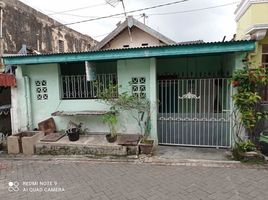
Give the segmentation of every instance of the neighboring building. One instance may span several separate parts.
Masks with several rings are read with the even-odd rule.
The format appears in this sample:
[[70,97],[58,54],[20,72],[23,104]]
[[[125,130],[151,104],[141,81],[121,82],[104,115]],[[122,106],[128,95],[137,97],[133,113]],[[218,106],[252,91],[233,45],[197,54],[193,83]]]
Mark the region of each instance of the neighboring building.
[[[255,52],[249,55],[249,59],[253,67],[259,67],[261,66],[268,67],[268,0],[242,0],[235,11],[237,24],[237,33],[236,37],[238,40],[245,39],[249,39],[256,40],[256,48]],[[268,101],[268,88],[266,88],[263,93],[263,101]]]
[[[65,26],[51,18],[24,4],[17,0],[2,0],[0,5],[3,10],[3,46],[2,53],[6,54],[34,54],[38,52],[45,53],[67,52],[78,51],[89,51],[97,42],[89,36],[85,35]],[[11,133],[10,118],[9,109],[11,105],[10,87],[15,86],[14,77],[11,76],[13,75],[1,73],[5,71],[4,66],[0,66],[0,132],[7,134]]]
[[128,16],[126,20],[122,23],[119,22],[116,29],[114,30],[99,43],[99,44],[94,48],[98,50],[103,49],[117,49],[126,48],[141,47],[156,46],[176,44],[176,42],[175,42],[158,32],[154,30],[130,16]]
[[237,32],[236,37],[238,40],[245,39],[249,39],[256,40],[256,49],[255,53],[250,54],[250,60],[255,67],[264,66],[268,67],[268,0],[242,0],[235,11],[237,24]]
[[[92,133],[97,134],[108,132],[108,127],[104,126],[99,113],[109,110],[109,106],[97,99],[97,92],[106,88],[110,84],[116,84],[121,85],[119,93],[127,91],[142,98],[148,98],[151,106],[151,137],[157,140],[159,144],[210,147],[230,147],[232,143],[232,92],[229,80],[234,68],[241,68],[248,52],[255,49],[255,41],[234,41],[230,42],[223,42],[171,45],[94,51],[58,54],[46,54],[26,56],[13,56],[4,58],[5,65],[17,66],[16,73],[17,87],[13,87],[11,91],[12,95],[12,125],[13,133],[20,131],[38,128],[38,123],[53,116],[58,130],[66,129],[69,121],[80,122]],[[120,113],[118,127],[118,133],[139,133],[139,127],[133,122],[133,118],[129,117],[129,112]],[[95,73],[97,81],[87,81],[87,71],[85,67],[85,61],[95,67]]]
[[[237,27],[236,39],[241,40],[241,39],[252,40],[256,40],[256,47],[255,51],[249,54],[248,57],[249,62],[251,63],[250,66],[255,67],[259,67],[264,66],[268,71],[268,0],[242,0],[238,6],[235,12],[236,17]],[[267,105],[268,101],[268,84],[261,92],[262,100],[261,105],[262,103],[262,109],[267,111],[268,109]],[[258,126],[257,136],[261,132],[268,132],[268,121],[266,119],[263,124]]]
[[17,0],[0,0],[5,3],[3,18],[3,31],[4,49],[4,53],[9,53],[17,54],[24,44],[43,53],[56,52],[61,52],[84,51],[90,50],[97,42],[89,36],[80,33],[72,29],[65,26],[44,14],[32,8]]

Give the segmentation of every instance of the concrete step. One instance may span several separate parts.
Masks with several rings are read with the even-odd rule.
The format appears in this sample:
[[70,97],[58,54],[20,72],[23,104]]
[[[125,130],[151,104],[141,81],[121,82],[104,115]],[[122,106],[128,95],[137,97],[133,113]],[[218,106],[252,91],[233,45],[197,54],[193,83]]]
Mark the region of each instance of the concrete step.
[[55,142],[45,142],[39,141],[36,145],[36,154],[43,155],[90,155],[105,156],[109,155],[114,156],[126,156],[127,154],[127,147],[119,145],[115,143],[108,143],[106,140],[105,136],[101,136],[100,135],[96,136],[82,137],[77,141],[73,142],[69,141],[68,137],[66,136],[60,139],[59,141]]

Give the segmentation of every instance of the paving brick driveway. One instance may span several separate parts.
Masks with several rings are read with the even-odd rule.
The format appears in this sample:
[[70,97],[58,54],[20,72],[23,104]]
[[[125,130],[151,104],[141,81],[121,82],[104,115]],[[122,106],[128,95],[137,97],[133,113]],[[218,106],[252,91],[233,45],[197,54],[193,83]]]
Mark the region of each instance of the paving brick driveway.
[[[0,199],[3,200],[40,200],[44,199],[55,200],[61,199],[80,200],[108,200],[112,199],[119,200],[141,200],[146,199],[151,200],[155,199],[164,200],[164,199],[171,200],[175,199],[184,200],[198,200],[202,199],[207,200],[213,199],[230,200],[240,199],[243,200],[261,200],[268,199],[268,169],[240,168],[225,168],[193,166],[162,166],[149,164],[119,163],[80,162],[62,161],[31,161],[27,160],[21,161],[0,160]],[[18,187],[20,191],[14,192]]]

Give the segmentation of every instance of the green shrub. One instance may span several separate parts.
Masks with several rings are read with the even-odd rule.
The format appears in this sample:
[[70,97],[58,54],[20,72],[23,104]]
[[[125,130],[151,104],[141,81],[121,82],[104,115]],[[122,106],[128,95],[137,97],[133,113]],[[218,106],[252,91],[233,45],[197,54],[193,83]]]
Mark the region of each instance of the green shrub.
[[236,143],[236,147],[242,152],[246,152],[253,151],[256,149],[254,142],[253,144],[252,141],[248,140],[246,141],[241,141]]

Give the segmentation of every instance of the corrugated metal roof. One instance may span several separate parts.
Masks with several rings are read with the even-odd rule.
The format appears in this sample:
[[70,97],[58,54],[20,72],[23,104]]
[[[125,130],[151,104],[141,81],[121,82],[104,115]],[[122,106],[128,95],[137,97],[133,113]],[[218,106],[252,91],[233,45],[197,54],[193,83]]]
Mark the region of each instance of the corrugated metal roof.
[[0,86],[7,87],[14,87],[16,85],[16,81],[15,77],[11,74],[2,74],[4,73],[0,74]]
[[252,40],[240,40],[236,41],[227,41],[221,42],[223,41],[207,42],[200,42],[192,41],[183,43],[185,42],[182,42],[177,44],[167,45],[143,47],[124,48],[112,49],[95,50],[87,51],[66,52],[46,53],[37,54],[29,55],[9,55],[3,56],[4,58],[21,57],[33,57],[38,56],[57,55],[75,54],[84,53],[103,52],[108,52],[126,50],[145,49],[151,49],[165,47],[171,47],[190,46],[202,46],[214,44],[216,45],[219,44],[219,45],[224,44],[233,44],[237,43],[238,44],[240,43],[254,41]]
[[77,52],[59,53],[47,54],[18,56],[4,57],[4,61],[5,65],[17,65],[40,64],[58,63],[67,62],[77,62],[90,61],[95,62],[109,60],[135,59],[144,58],[158,58],[162,57],[183,56],[211,54],[233,53],[236,52],[246,52],[251,51],[255,49],[255,41],[231,41],[229,42],[217,42],[186,44],[167,45],[163,46],[145,47],[119,49],[99,50],[95,51]]

